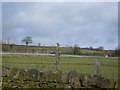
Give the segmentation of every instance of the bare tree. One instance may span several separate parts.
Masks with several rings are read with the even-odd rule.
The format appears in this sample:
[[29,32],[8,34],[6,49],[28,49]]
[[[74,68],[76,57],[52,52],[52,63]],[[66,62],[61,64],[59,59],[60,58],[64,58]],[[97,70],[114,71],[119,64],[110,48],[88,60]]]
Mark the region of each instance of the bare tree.
[[[26,44],[27,47],[28,45],[28,44],[32,43],[32,38],[29,36],[25,37],[22,41],[23,42]],[[26,51],[28,54],[28,48],[26,47]]]
[[27,45],[25,46],[28,46],[28,44],[32,43],[32,38],[29,36],[25,37],[22,41],[23,42]]

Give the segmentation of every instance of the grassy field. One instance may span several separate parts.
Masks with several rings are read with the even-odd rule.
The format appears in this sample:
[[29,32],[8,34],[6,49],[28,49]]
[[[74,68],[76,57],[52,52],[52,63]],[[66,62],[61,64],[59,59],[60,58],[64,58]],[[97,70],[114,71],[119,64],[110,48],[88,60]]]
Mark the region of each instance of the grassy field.
[[[2,62],[3,66],[12,67],[27,69],[35,68],[41,71],[48,70],[56,71],[56,67],[55,62],[56,64],[56,59],[55,57],[45,56],[39,56],[23,55],[3,55]],[[65,72],[66,71],[74,70],[82,74],[89,74],[93,75],[95,71],[95,59],[97,58],[77,58],[65,57],[61,57],[60,60],[60,66],[61,70]],[[101,59],[101,75],[109,79],[116,79],[114,80],[118,79],[118,59],[112,59],[104,58],[106,59],[101,58],[100,61]]]
[[[11,48],[11,45],[5,46],[3,44],[2,49],[2,51],[5,52],[20,53],[27,53],[25,52],[32,53],[45,53],[54,54],[56,51],[56,47],[55,46],[53,47],[46,47],[48,46],[44,47],[45,46],[37,47],[38,46],[34,47],[36,46],[32,47],[29,46],[25,47],[27,46],[22,47],[18,47],[12,46]],[[108,51],[102,50],[88,50],[80,48],[80,49],[77,50],[80,51],[76,54],[80,55],[84,55],[97,56],[104,56],[108,54]],[[73,47],[59,47],[60,52],[63,54],[68,54],[73,55],[74,54],[74,50]]]

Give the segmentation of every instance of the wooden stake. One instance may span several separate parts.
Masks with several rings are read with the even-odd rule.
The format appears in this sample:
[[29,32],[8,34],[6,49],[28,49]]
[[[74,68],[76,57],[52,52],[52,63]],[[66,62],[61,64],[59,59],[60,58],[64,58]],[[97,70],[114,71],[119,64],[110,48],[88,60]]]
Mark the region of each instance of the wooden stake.
[[101,60],[97,59],[94,61],[96,62],[95,65],[95,75],[100,75],[101,71],[100,73],[100,61]]
[[60,69],[60,64],[59,66],[60,62],[60,58],[59,47],[60,46],[58,42],[57,44],[56,51],[56,70],[59,71]]

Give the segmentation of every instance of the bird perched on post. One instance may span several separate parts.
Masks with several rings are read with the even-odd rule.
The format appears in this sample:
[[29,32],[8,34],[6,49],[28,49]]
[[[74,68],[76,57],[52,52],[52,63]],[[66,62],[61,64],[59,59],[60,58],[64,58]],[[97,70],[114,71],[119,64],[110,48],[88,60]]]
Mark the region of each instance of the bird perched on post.
[[57,46],[60,46],[59,42],[58,44],[57,42]]

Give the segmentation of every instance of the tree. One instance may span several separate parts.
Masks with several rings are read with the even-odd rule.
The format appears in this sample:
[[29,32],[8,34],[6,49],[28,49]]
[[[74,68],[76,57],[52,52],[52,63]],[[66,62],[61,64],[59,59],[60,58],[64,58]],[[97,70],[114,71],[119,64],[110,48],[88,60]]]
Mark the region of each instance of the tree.
[[32,38],[29,36],[25,37],[22,41],[23,42],[27,45],[26,46],[30,43],[32,43]]
[[119,57],[120,55],[120,49],[118,48],[116,48],[114,52],[114,56]]
[[91,46],[88,48],[91,50],[94,48]]
[[75,44],[73,48],[73,53],[74,55],[78,55],[80,52],[80,46],[79,48],[77,44]]
[[101,46],[97,48],[100,50],[104,50],[104,47]]

